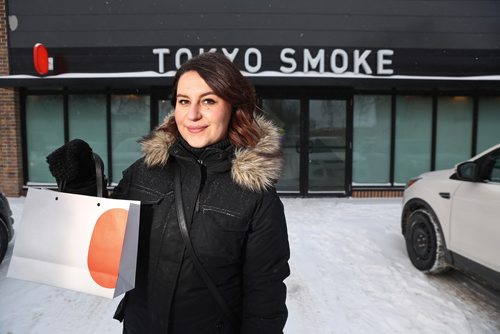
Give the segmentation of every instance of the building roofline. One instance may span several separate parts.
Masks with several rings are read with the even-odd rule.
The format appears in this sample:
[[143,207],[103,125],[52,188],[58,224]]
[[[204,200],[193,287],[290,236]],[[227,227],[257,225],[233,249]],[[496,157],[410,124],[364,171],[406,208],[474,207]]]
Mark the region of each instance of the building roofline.
[[[287,73],[268,71],[255,73],[242,72],[250,81],[256,85],[289,86],[300,86],[304,85],[311,86],[352,86],[358,88],[388,88],[392,87],[411,88],[415,87],[432,89],[440,87],[449,88],[500,89],[500,75],[466,76],[416,76],[404,75],[382,76],[348,73],[339,74],[311,72],[305,73],[301,72]],[[13,87],[42,87],[65,86],[81,86],[96,85],[100,87],[115,86],[141,87],[146,86],[163,86],[172,84],[175,71],[160,73],[152,71],[139,72],[93,73],[69,73],[39,77],[31,75],[14,75],[0,76],[0,87],[4,88]]]

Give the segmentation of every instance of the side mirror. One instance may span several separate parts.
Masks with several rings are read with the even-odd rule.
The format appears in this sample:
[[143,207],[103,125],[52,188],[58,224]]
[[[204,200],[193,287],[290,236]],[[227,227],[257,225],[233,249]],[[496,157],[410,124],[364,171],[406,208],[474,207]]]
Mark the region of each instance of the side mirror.
[[479,178],[479,171],[478,164],[472,161],[469,161],[458,164],[456,168],[456,174],[458,179],[464,181],[476,182]]

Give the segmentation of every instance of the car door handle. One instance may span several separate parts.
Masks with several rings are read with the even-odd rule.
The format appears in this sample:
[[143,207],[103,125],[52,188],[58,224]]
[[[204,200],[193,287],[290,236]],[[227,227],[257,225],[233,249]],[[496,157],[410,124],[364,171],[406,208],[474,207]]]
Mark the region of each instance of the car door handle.
[[450,197],[450,193],[446,192],[440,192],[439,194],[442,198],[446,199],[450,199],[451,195]]

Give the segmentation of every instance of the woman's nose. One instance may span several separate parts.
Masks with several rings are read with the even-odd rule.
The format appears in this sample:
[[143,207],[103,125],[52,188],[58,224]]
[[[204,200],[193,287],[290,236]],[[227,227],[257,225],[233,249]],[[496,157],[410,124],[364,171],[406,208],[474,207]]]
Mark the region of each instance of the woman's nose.
[[193,103],[190,107],[188,111],[188,119],[193,121],[201,118],[200,107],[198,104]]

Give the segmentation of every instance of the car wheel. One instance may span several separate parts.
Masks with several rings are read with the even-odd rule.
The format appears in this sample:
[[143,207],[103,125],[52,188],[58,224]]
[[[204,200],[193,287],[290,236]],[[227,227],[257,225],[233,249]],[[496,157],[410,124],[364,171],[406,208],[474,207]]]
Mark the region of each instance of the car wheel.
[[1,263],[6,253],[8,245],[8,233],[3,222],[0,217],[0,263]]
[[446,272],[449,268],[445,261],[445,247],[439,225],[431,213],[423,209],[419,209],[410,214],[407,220],[407,227],[405,233],[406,248],[410,259],[413,265],[418,269],[426,273],[435,274]]

